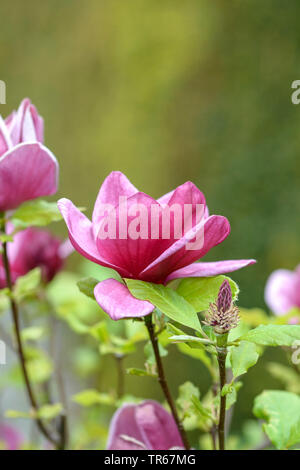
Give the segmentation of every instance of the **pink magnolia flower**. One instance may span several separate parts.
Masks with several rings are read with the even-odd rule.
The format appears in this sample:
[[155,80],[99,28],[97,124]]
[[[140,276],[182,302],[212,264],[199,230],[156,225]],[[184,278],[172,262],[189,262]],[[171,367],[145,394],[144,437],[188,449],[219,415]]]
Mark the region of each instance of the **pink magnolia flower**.
[[286,314],[294,307],[300,308],[300,265],[298,265],[294,271],[292,271],[281,269],[274,271],[270,276],[267,281],[265,289],[265,301],[268,306],[275,314],[280,315]]
[[2,443],[3,446],[4,444],[4,449],[7,450],[18,450],[21,448],[22,442],[23,440],[21,436],[14,428],[3,423],[0,423],[0,448]]
[[0,117],[0,211],[6,211],[15,208],[25,201],[33,199],[42,196],[54,194],[57,190],[58,174],[58,164],[56,159],[52,153],[42,144],[43,140],[43,120],[38,114],[36,109],[31,103],[29,99],[24,99],[18,110],[13,112],[5,121]]
[[174,419],[157,401],[147,400],[138,405],[134,404],[126,404],[117,410],[111,421],[107,446],[107,450],[167,450],[176,448],[183,449],[184,447]]
[[[82,255],[92,261],[106,267],[113,268],[123,277],[164,284],[176,278],[213,276],[236,270],[255,262],[255,260],[236,260],[216,262],[194,263],[203,257],[209,250],[223,241],[230,234],[230,226],[228,221],[225,217],[217,215],[209,216],[203,193],[192,182],[187,182],[161,198],[157,200],[137,190],[121,172],[112,172],[105,180],[100,189],[95,205],[91,221],[75,207],[73,203],[67,199],[58,200],[58,205],[67,225],[70,239],[75,249]],[[104,238],[99,235],[104,223],[103,208],[108,204],[116,209],[117,224],[119,228],[124,214],[130,222],[135,218],[131,214],[131,209],[137,205],[146,207],[146,218],[150,225],[149,234],[153,227],[151,216],[153,207],[160,208],[176,205],[182,208],[186,205],[190,205],[193,209],[191,216],[192,228],[189,232],[185,232],[179,240],[174,237],[175,217],[170,219],[170,237],[166,239],[160,237],[156,239],[150,236],[145,238],[141,237],[134,239],[129,235],[127,226],[127,236],[120,236]],[[152,312],[154,308],[151,303],[139,300],[132,296],[125,284],[113,279],[108,279],[98,284],[95,288],[95,297],[100,306],[115,320],[128,317],[139,317],[144,316]],[[186,249],[191,239],[191,235],[203,231],[203,244],[197,249]],[[205,208],[200,219],[195,218],[195,210],[198,204]],[[125,200],[126,204],[120,204],[120,199]]]
[[[65,257],[70,253],[70,246],[66,246],[65,242],[63,243],[49,232],[33,228],[29,228],[15,234],[13,242],[8,242],[8,253],[10,264],[12,279],[14,283],[17,278],[24,275],[36,267],[40,267],[44,282],[50,282],[57,273],[63,266]],[[1,258],[0,261],[0,289],[6,286],[5,274]],[[10,226],[10,232],[12,232],[12,226]],[[70,245],[68,240],[66,244]]]

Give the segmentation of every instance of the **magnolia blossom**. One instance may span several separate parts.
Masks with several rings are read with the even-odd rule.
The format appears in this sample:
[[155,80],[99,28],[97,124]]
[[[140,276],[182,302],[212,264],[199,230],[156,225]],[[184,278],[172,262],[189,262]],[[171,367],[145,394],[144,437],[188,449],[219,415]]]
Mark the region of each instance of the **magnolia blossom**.
[[159,403],[149,400],[138,404],[126,404],[117,410],[111,421],[107,446],[107,450],[168,450],[176,448],[180,450],[184,448],[180,435],[173,417]]
[[15,208],[25,201],[33,199],[42,196],[54,194],[57,190],[58,176],[58,164],[56,159],[52,153],[43,144],[43,120],[38,114],[36,109],[31,103],[29,99],[24,99],[20,105],[19,109],[7,117],[5,121],[0,117],[0,211],[6,211]]
[[12,427],[3,423],[0,423],[0,448],[4,447],[4,450],[19,450],[21,447],[23,439],[22,438],[20,434]]
[[[71,251],[69,241],[63,243],[49,232],[33,228],[29,228],[15,234],[13,241],[7,243],[12,281],[15,282],[18,277],[24,275],[34,268],[39,267],[41,268],[42,277],[45,283],[51,281],[56,274],[62,267],[65,259]],[[0,261],[0,288],[6,287],[5,273],[1,258]],[[12,232],[13,228],[9,225],[9,231]]]
[[300,308],[300,265],[298,265],[294,271],[292,271],[281,269],[274,271],[270,276],[267,281],[265,289],[265,301],[269,308],[277,315],[282,315],[289,312],[294,307]]
[[[142,192],[138,191],[121,172],[112,172],[105,180],[100,189],[95,205],[91,221],[75,207],[69,199],[60,199],[58,205],[67,225],[70,239],[75,249],[82,255],[92,261],[106,267],[113,268],[123,277],[164,284],[174,279],[186,277],[201,277],[212,276],[233,271],[254,263],[256,260],[236,260],[215,262],[195,263],[210,251],[209,250],[223,241],[230,233],[230,225],[225,217],[217,215],[209,215],[203,193],[192,183],[188,182],[178,187],[173,191],[156,200]],[[152,312],[154,307],[150,302],[139,300],[132,296],[125,284],[113,279],[107,279],[98,284],[94,291],[97,302],[114,320],[129,317],[142,317]],[[186,204],[193,208],[189,213],[188,227],[179,239],[175,237],[175,224],[178,224],[178,217],[185,218],[184,210],[170,217],[170,236],[166,238],[161,235],[162,217],[159,210],[176,206],[183,209]],[[103,238],[104,226],[107,222],[103,209],[108,207],[113,208],[116,219],[116,230],[113,237]],[[148,236],[132,236],[130,230],[132,225],[136,227],[143,224],[148,225]],[[199,247],[190,249],[191,240],[201,234]],[[144,218],[135,216],[136,207],[140,208]],[[153,208],[157,209],[157,220],[152,220]],[[198,218],[196,210],[199,206],[203,209]],[[127,227],[123,227],[123,220],[127,220]],[[152,233],[159,234],[153,238]],[[185,227],[185,219],[181,225]]]

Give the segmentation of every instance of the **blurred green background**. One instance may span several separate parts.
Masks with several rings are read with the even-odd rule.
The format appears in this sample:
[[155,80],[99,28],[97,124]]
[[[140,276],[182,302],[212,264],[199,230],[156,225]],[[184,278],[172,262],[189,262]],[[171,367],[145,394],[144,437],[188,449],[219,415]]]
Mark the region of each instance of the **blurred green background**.
[[[211,213],[226,215],[231,222],[232,234],[222,245],[212,250],[206,259],[256,258],[259,264],[232,275],[241,287],[240,304],[245,307],[264,306],[263,293],[265,281],[272,270],[281,267],[292,268],[300,262],[299,180],[300,176],[300,108],[291,103],[291,83],[300,77],[300,57],[299,0],[264,0],[185,0],[128,0],[53,0],[49,1],[15,0],[11,2],[1,2],[0,11],[1,22],[0,77],[7,84],[7,105],[1,105],[0,111],[5,117],[26,96],[30,97],[45,118],[46,144],[56,154],[60,164],[60,187],[58,196],[69,197],[76,204],[87,207],[89,215],[101,183],[111,170],[121,170],[143,191],[157,197],[187,180],[191,180],[205,193]],[[243,391],[242,417],[250,414],[253,394],[274,383],[262,375],[259,365],[257,372],[251,372]],[[191,360],[188,374],[185,358],[181,358],[173,374],[174,384],[188,377],[177,377],[181,363],[184,374],[189,377],[197,364]],[[60,224],[60,235],[66,235],[65,225]],[[201,383],[201,369],[199,375],[195,382]],[[73,255],[74,264],[80,255]],[[168,366],[172,375],[172,361]]]

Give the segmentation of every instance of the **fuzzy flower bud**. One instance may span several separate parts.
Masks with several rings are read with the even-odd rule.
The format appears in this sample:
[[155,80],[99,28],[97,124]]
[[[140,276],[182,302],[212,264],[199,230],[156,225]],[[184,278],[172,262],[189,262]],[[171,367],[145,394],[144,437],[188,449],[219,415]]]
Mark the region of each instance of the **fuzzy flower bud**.
[[210,306],[206,317],[204,323],[205,324],[214,328],[215,333],[220,334],[224,334],[236,327],[239,321],[239,312],[237,307],[233,305],[231,288],[228,280],[224,280],[219,290],[218,297],[216,303],[210,304]]

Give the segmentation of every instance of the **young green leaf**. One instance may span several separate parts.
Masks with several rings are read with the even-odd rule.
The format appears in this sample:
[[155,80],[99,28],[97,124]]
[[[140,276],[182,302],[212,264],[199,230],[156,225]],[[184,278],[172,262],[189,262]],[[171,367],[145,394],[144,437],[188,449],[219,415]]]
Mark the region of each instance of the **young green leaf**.
[[127,368],[126,371],[127,374],[131,375],[140,376],[157,377],[157,374],[151,372],[143,369],[133,368]]
[[77,285],[81,293],[82,293],[88,297],[93,298],[91,299],[95,300],[94,294],[94,290],[95,286],[100,282],[97,279],[90,277],[82,279],[81,280],[77,282]]
[[240,340],[251,342],[261,345],[266,346],[293,346],[295,340],[300,340],[300,325],[263,325],[251,330],[240,338]]
[[126,283],[132,295],[141,300],[147,300],[157,307],[162,312],[174,321],[196,330],[201,331],[200,323],[196,311],[186,300],[173,290],[160,284],[156,284],[132,279],[125,279]]
[[18,278],[15,285],[14,294],[18,301],[19,301],[26,297],[30,296],[34,294],[41,281],[41,272],[40,268],[35,268],[23,276]]
[[231,287],[233,300],[236,300],[239,292],[239,289],[237,285],[233,280],[226,276],[221,275],[216,277],[196,278],[190,278],[182,279],[177,287],[176,292],[181,296],[193,306],[197,312],[203,311],[208,309],[210,304],[216,301],[220,287],[224,280],[227,279],[229,282]]
[[39,418],[47,420],[51,420],[55,418],[60,415],[63,410],[63,408],[62,404],[58,403],[56,404],[50,404],[44,405],[40,407],[37,414]]
[[15,211],[12,217],[12,221],[15,227],[21,229],[32,226],[45,226],[53,222],[60,221],[62,217],[58,209],[56,202],[48,202],[40,199],[36,199],[36,200],[24,203]]
[[94,389],[87,389],[72,396],[72,401],[82,406],[87,407],[95,405],[103,404],[106,405],[114,405],[115,401],[113,396],[107,394],[101,393]]
[[230,353],[230,360],[232,368],[233,376],[235,378],[246,373],[249,368],[255,365],[259,357],[256,349],[256,345],[253,343],[245,341],[242,341],[238,347],[233,347]]
[[263,426],[264,430],[273,444],[275,445],[277,449],[286,449],[300,442],[300,398],[298,395],[284,391],[274,390],[276,391],[264,391],[263,393],[256,397],[253,410],[254,413],[257,418],[265,420],[266,422]]

